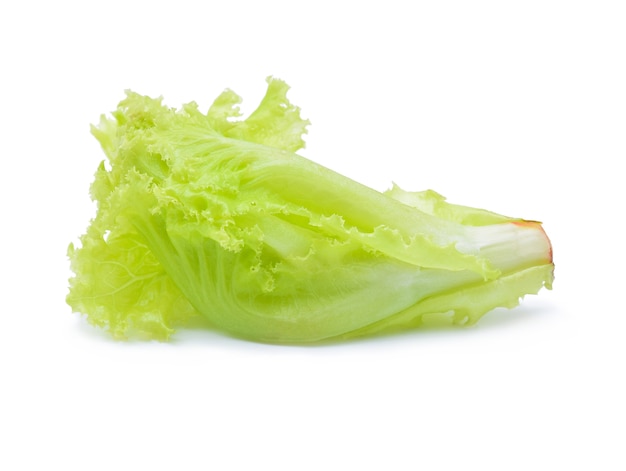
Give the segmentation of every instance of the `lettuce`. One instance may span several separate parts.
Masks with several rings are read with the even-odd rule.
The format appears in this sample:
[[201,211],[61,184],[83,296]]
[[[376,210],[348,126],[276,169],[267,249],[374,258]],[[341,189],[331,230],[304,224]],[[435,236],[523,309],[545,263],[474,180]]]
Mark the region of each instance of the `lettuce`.
[[78,245],[70,244],[68,252],[73,272],[67,301],[74,311],[86,314],[91,323],[105,328],[116,338],[137,337],[167,339],[176,327],[196,316],[204,316],[216,329],[254,341],[295,343],[358,336],[431,324],[470,325],[495,307],[517,305],[520,297],[551,287],[553,272],[551,245],[540,224],[450,203],[433,191],[407,192],[395,186],[384,194],[368,188],[294,153],[303,147],[307,123],[287,98],[288,85],[269,77],[267,93],[256,110],[244,120],[239,114],[240,97],[230,90],[223,92],[204,115],[193,102],[178,110],[163,106],[162,101],[130,92],[110,117],[103,117],[92,130],[108,159],[99,165],[90,191],[98,210]]

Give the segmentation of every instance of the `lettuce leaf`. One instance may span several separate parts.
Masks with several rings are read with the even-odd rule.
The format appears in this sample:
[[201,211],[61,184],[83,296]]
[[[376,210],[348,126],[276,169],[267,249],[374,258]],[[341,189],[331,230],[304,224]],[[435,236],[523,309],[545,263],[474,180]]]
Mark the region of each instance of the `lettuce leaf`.
[[366,187],[296,154],[305,144],[302,138],[308,124],[287,98],[288,85],[278,79],[268,78],[268,89],[258,108],[244,120],[239,111],[240,97],[230,90],[221,93],[205,115],[194,102],[177,109],[164,106],[162,101],[130,92],[109,118],[104,116],[92,130],[108,158],[97,169],[90,193],[98,205],[96,215],[77,246],[71,244],[68,252],[73,272],[67,302],[77,312],[85,313],[91,323],[105,328],[116,338],[137,337],[167,339],[176,328],[195,316],[204,316],[215,328],[236,336],[262,342],[298,343],[371,334],[387,330],[414,328],[432,321],[469,325],[497,306],[515,307],[521,297],[551,286],[553,276],[552,247],[540,224],[450,203],[433,191],[407,192],[396,186],[384,194]]

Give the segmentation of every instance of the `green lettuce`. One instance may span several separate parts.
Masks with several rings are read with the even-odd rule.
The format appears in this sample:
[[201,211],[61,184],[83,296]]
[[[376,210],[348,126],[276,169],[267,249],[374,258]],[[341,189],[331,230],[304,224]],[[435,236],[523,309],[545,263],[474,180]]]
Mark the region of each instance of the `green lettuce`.
[[90,194],[97,203],[97,213],[77,245],[71,244],[68,251],[73,272],[67,301],[74,311],[86,314],[90,322],[108,330],[116,338],[137,337],[167,339],[176,328],[195,316],[204,316],[214,328],[242,338],[266,342],[299,343],[358,336],[435,324],[470,325],[495,307],[517,305],[521,297],[551,286],[553,269],[551,245],[540,224],[446,202],[442,196],[432,191],[407,192],[396,186],[383,194],[295,154],[305,145],[302,138],[308,124],[287,98],[288,85],[269,77],[267,93],[256,110],[244,120],[239,113],[240,97],[230,90],[221,93],[205,115],[191,102],[178,110],[164,106],[160,100],[129,92],[109,118],[104,116],[92,130],[108,158],[97,169]]

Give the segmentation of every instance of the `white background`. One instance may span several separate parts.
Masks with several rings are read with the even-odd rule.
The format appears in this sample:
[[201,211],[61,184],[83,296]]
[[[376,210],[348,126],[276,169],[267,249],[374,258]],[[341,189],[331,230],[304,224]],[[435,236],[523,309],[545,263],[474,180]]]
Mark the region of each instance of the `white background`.
[[[625,309],[624,304],[624,170],[626,115],[626,15],[623,1],[441,1],[423,2],[271,1],[141,2],[109,0],[105,2],[4,2],[0,8],[0,236],[3,274],[0,311],[0,469],[129,470],[333,470],[360,469],[487,470],[626,469]],[[323,347],[289,347],[251,344],[201,329],[181,330],[170,343],[118,343],[96,330],[64,303],[70,271],[64,251],[85,229],[94,209],[87,195],[92,176],[103,155],[88,126],[116,106],[126,88],[154,96],[163,95],[172,107],[194,99],[204,108],[227,86],[244,96],[244,112],[253,109],[263,95],[268,74],[285,79],[292,87],[290,97],[312,122],[303,155],[382,191],[395,181],[408,190],[435,189],[454,202],[542,221],[553,242],[557,270],[554,290],[527,297],[519,308],[492,312],[471,329],[421,332]]]

